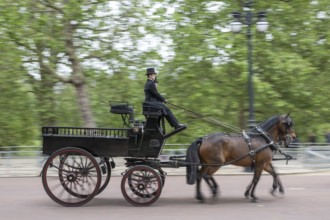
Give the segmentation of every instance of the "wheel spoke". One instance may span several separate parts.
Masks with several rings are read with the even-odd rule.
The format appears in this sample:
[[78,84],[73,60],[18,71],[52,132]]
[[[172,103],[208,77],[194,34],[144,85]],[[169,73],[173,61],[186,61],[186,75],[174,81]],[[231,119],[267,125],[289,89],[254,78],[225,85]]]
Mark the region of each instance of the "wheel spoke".
[[79,148],[64,148],[51,155],[46,162],[42,174],[43,185],[47,194],[56,202],[65,206],[79,206],[84,204],[91,200],[98,192],[101,182],[101,172],[98,164],[91,154]]
[[126,200],[132,204],[138,206],[145,206],[150,205],[156,201],[157,201],[161,193],[162,186],[161,183],[161,179],[158,173],[152,168],[147,166],[140,165],[134,167],[127,171],[123,177],[121,184],[122,192]]

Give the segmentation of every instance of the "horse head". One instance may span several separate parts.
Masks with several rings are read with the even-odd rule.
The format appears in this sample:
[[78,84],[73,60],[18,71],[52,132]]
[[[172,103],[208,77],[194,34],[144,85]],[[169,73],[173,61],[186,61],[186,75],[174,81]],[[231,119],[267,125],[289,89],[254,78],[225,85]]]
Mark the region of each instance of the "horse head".
[[[261,129],[265,131],[272,137],[274,141],[284,141],[285,145],[285,147],[289,147],[290,142],[296,138],[296,136],[295,132],[293,128],[293,122],[290,116],[290,113],[289,113],[285,115],[280,115],[274,116],[261,123],[258,125]],[[255,131],[257,131],[256,128]]]
[[278,127],[278,131],[279,139],[285,142],[285,147],[288,147],[291,141],[292,141],[296,138],[296,134],[293,127],[294,126],[293,121],[290,117],[290,112],[285,115],[280,116],[279,124]]

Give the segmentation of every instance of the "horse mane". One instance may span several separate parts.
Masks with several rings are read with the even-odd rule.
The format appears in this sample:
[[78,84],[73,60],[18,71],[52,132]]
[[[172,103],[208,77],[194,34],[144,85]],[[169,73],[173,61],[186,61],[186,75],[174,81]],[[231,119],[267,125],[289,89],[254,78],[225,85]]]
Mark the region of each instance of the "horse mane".
[[[278,115],[274,116],[264,121],[257,125],[265,131],[269,130],[271,127],[279,121],[279,116]],[[257,131],[255,127],[253,130],[253,131]]]

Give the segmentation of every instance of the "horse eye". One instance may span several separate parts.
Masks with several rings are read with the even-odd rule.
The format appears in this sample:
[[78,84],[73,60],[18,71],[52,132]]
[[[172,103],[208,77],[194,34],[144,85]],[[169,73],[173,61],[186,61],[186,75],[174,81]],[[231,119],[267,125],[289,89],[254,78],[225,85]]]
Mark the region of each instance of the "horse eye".
[[288,129],[292,127],[294,125],[290,122],[288,122],[287,121],[286,126]]
[[290,128],[290,122],[287,122],[287,121],[282,124],[284,124],[286,128]]

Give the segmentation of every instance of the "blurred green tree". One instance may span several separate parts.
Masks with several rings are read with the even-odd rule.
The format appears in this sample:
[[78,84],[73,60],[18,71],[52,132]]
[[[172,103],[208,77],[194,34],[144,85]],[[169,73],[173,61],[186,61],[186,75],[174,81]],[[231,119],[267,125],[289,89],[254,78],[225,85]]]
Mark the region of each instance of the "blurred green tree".
[[[248,104],[247,81],[248,77],[246,37],[243,30],[241,34],[234,34],[229,31],[230,15],[232,11],[242,10],[242,1],[212,1],[190,0],[179,1],[165,0],[141,1],[137,0],[127,1],[86,0],[80,1],[34,1],[22,0],[18,2],[0,0],[0,15],[1,27],[0,44],[2,49],[1,60],[1,75],[4,79],[0,84],[8,96],[24,109],[11,116],[14,124],[12,131],[31,128],[32,133],[37,134],[40,125],[55,125],[117,127],[121,125],[120,118],[116,115],[109,114],[108,101],[126,101],[134,104],[137,118],[143,118],[140,107],[143,100],[143,86],[146,79],[144,73],[146,67],[154,66],[160,73],[158,77],[160,81],[159,90],[171,102],[207,116],[211,116],[239,128],[245,128],[248,114]],[[270,27],[266,33],[258,33],[253,30],[253,60],[256,120],[261,121],[273,115],[291,111],[301,140],[306,140],[310,132],[322,135],[330,126],[330,108],[328,91],[329,79],[328,75],[329,65],[329,3],[325,0],[316,1],[298,1],[294,3],[287,1],[254,1],[253,12],[266,10]],[[173,109],[180,120],[189,124],[189,128],[181,134],[171,138],[171,142],[190,142],[195,138],[208,133],[219,131],[231,131],[230,129],[211,126],[198,119],[194,119],[184,112]],[[4,104],[10,101],[3,97],[0,106],[11,110],[0,115],[0,121],[6,121],[15,108],[14,104]],[[15,88],[27,95],[28,99],[13,91],[8,82],[15,83]],[[28,137],[17,137],[17,143],[28,141]],[[1,130],[0,139],[5,140],[7,133]],[[29,119],[21,122],[29,114]]]

